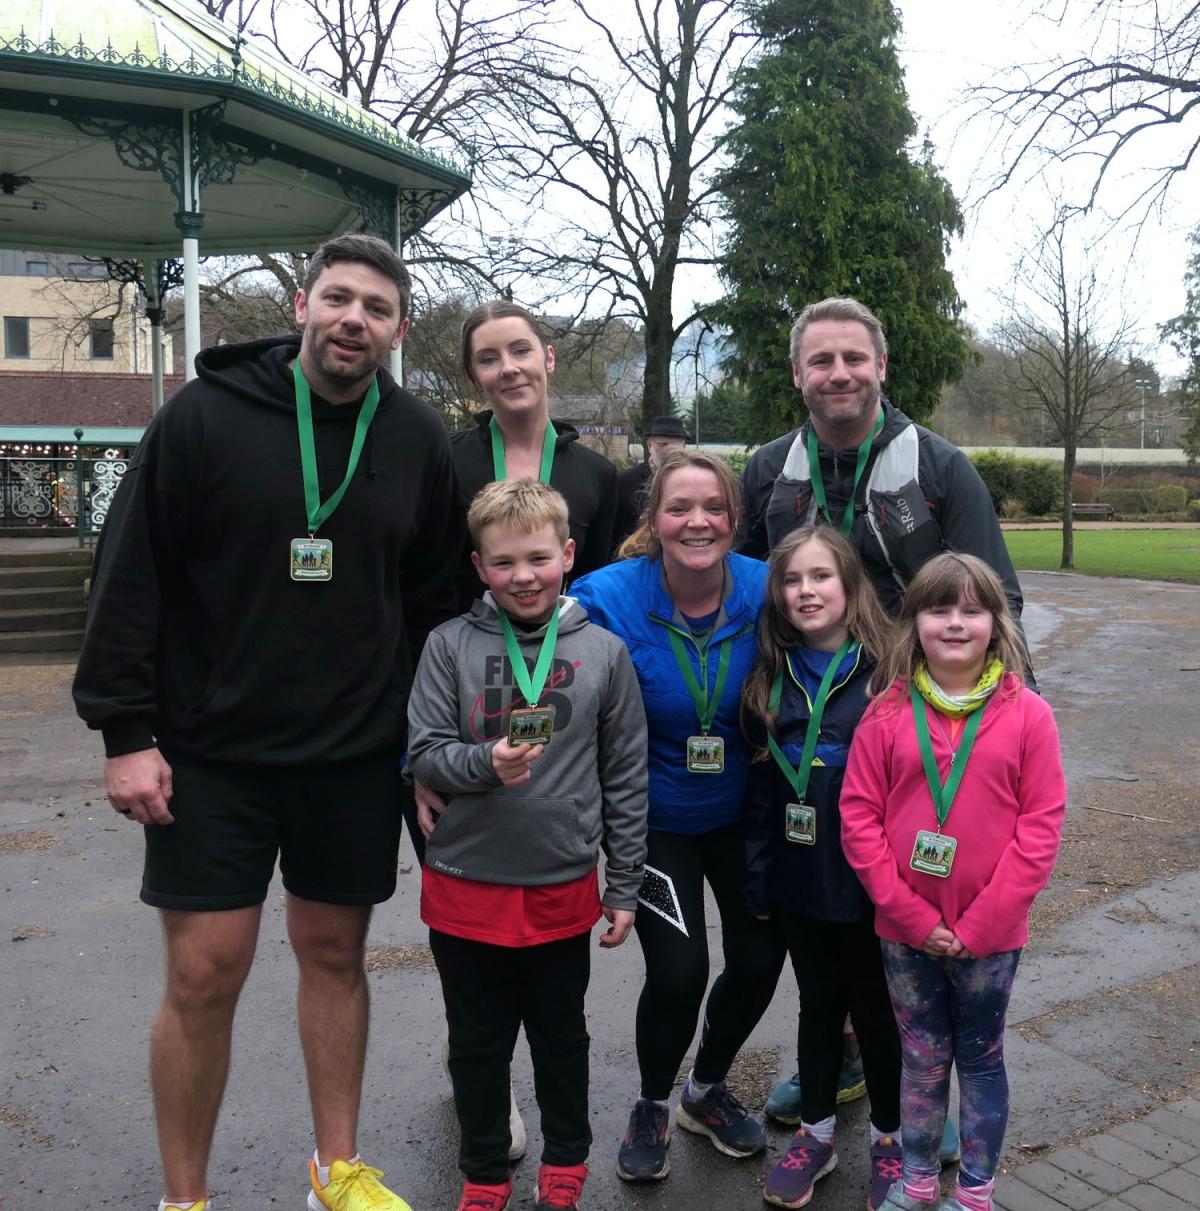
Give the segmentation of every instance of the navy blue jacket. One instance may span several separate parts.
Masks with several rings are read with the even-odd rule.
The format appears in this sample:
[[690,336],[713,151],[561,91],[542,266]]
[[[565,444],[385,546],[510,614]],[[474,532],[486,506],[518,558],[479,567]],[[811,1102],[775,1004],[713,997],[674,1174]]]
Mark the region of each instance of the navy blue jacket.
[[767,569],[762,562],[730,553],[725,564],[730,585],[716,629],[701,652],[687,630],[680,631],[699,682],[711,694],[717,678],[719,643],[732,637],[728,676],[711,731],[725,740],[725,769],[719,774],[689,773],[686,768],[686,741],[699,731],[695,708],[677,664],[669,638],[676,607],[664,586],[661,560],[642,557],[613,564],[588,575],[573,585],[570,592],[586,609],[591,620],[626,641],[641,686],[648,724],[649,828],[693,836],[738,822],[740,814],[750,753],[738,722],[742,683],[752,667],[756,651],[755,626],[764,595]]
[[[786,806],[796,800],[795,791],[772,757],[751,765],[745,802],[747,878],[746,895],[751,912],[759,915],[786,909],[789,913],[833,922],[872,921],[873,905],[842,852],[839,800],[851,738],[868,702],[866,690],[874,666],[859,647],[842,662],[850,669],[837,672],[823,715],[817,751],[804,801],[816,809],[816,844],[809,845],[788,841],[785,833]],[[799,661],[789,655],[777,720],[776,740],[794,767],[800,763],[811,709],[811,699]],[[750,736],[756,747],[766,745],[766,727],[756,722]]]

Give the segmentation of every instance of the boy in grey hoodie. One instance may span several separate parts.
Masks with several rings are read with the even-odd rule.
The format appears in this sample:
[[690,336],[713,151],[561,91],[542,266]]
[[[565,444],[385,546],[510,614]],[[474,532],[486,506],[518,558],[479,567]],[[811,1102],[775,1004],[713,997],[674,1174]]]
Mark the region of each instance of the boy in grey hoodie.
[[[611,923],[599,945],[620,946],[632,926],[643,871],[647,790],[645,718],[636,674],[623,643],[589,622],[581,606],[559,593],[574,556],[565,503],[556,491],[531,479],[489,484],[474,500],[469,515],[474,565],[490,591],[468,613],[436,629],[426,642],[409,705],[409,766],[414,777],[446,798],[446,809],[436,819],[421,809],[428,840],[420,906],[441,980],[449,1029],[449,1066],[461,1131],[460,1165],[466,1177],[459,1211],[504,1211],[512,1192],[509,1164],[509,1066],[520,1025],[529,1040],[545,1145],[537,1183],[537,1208],[577,1208],[591,1139],[588,1117],[588,1042],[583,1005],[590,971],[590,931],[602,914]],[[601,845],[606,855],[606,888],[601,901],[596,866]]]

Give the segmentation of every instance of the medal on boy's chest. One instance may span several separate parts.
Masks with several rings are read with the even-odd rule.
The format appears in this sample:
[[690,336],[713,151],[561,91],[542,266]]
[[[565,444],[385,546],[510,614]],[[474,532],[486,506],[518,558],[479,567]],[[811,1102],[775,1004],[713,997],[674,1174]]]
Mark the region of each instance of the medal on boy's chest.
[[552,740],[555,718],[555,708],[551,705],[537,706],[551,668],[559,629],[559,608],[556,604],[547,623],[532,675],[528,669],[511,623],[503,609],[496,607],[514,680],[527,705],[510,709],[507,737],[509,745],[546,745]]
[[950,875],[957,847],[957,840],[950,836],[928,830],[919,830],[916,835],[913,851],[910,861],[910,868],[916,871],[945,879]]
[[802,803],[788,803],[785,810],[785,838],[790,842],[806,845],[816,845],[816,811],[812,806]]
[[552,738],[555,718],[555,708],[551,706],[513,708],[510,712],[508,731],[508,743],[514,746],[519,744],[542,745],[548,744]]
[[327,581],[332,579],[332,542],[327,539],[318,539],[310,536],[291,540],[290,549],[290,576],[293,581]]
[[724,769],[724,738],[705,734],[686,738],[686,767],[689,773],[721,773]]
[[289,575],[294,582],[329,582],[333,574],[333,545],[331,540],[315,537],[316,530],[329,518],[340,503],[356,471],[368,430],[379,403],[380,394],[377,380],[373,379],[359,410],[345,474],[341,484],[323,503],[320,498],[314,431],[312,421],[311,392],[297,356],[293,363],[297,425],[303,486],[309,534],[305,537],[291,539],[289,547]]

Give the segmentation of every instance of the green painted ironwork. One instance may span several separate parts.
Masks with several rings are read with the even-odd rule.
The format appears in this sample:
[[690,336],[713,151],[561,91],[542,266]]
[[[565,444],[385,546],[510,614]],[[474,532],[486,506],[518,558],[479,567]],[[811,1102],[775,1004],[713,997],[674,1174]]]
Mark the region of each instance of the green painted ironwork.
[[468,186],[470,175],[448,158],[419,146],[382,120],[352,105],[337,94],[301,86],[247,63],[236,49],[229,63],[216,56],[201,60],[190,47],[187,58],[177,60],[164,51],[150,56],[143,52],[138,42],[130,52],[117,51],[110,38],[100,51],[86,46],[81,37],[73,44],[60,42],[52,31],[43,42],[29,37],[23,27],[15,37],[0,37],[0,63],[4,56],[13,56],[26,63],[90,65],[107,69],[123,69],[139,75],[151,76],[177,87],[184,82],[203,81],[253,93],[266,100],[277,102],[343,133],[349,133],[404,154],[420,164],[433,165]]

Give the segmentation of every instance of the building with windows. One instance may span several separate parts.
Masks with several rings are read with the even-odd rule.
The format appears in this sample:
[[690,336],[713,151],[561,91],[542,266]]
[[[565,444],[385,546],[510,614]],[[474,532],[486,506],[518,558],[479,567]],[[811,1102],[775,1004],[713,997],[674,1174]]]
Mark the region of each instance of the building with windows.
[[[4,330],[0,334],[0,370],[27,374],[43,372],[64,373],[148,374],[151,367],[152,328],[137,289],[111,281],[103,261],[68,255],[0,250],[0,314]],[[163,337],[165,364],[171,365],[171,338]]]

